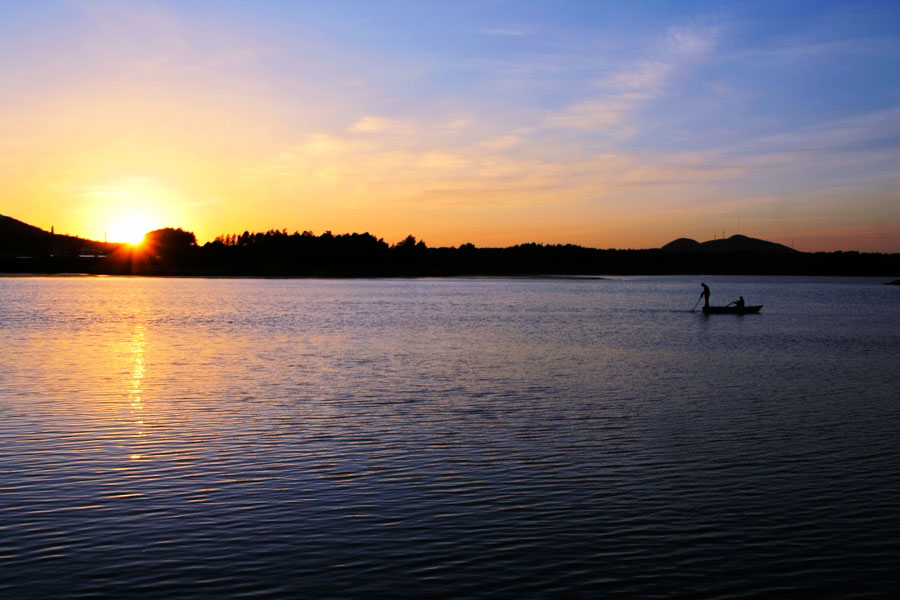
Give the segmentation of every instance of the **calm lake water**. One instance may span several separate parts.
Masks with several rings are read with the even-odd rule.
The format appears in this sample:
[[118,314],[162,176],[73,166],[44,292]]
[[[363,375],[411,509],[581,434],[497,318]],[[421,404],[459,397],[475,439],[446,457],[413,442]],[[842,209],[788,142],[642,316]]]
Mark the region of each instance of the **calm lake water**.
[[900,288],[872,279],[708,277],[714,305],[742,296],[762,314],[705,316],[690,310],[699,294],[699,278],[326,280],[62,278],[0,278],[0,596],[5,598],[378,597],[536,598],[541,597],[869,597],[895,590],[900,563]]

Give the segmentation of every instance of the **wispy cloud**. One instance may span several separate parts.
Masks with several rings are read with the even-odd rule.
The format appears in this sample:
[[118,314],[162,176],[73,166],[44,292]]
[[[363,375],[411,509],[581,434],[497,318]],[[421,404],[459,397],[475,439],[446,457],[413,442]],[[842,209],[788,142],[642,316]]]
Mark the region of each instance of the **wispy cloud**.
[[720,33],[720,28],[717,26],[695,27],[674,25],[669,27],[662,41],[664,53],[671,54],[682,57],[699,57],[707,54],[714,50]]
[[851,115],[818,123],[814,125],[794,130],[752,139],[740,146],[740,151],[744,153],[761,154],[768,154],[772,152],[787,153],[812,153],[855,152],[875,147],[882,147],[895,143],[898,136],[898,113],[896,109],[890,109]]
[[523,144],[526,140],[524,135],[507,134],[486,139],[478,143],[480,147],[493,150],[501,150],[511,148]]
[[486,35],[508,37],[519,37],[529,35],[531,31],[531,29],[527,27],[519,25],[511,25],[507,26],[491,28],[482,30],[481,33]]
[[388,119],[371,116],[364,116],[350,126],[347,130],[353,133],[379,133],[387,131],[391,128],[391,121]]
[[718,28],[693,29],[680,27],[671,27],[655,45],[657,49],[648,49],[646,56],[632,61],[627,67],[597,80],[594,86],[598,91],[595,96],[573,104],[548,117],[548,125],[591,131],[614,138],[625,139],[635,135],[640,126],[636,117],[637,111],[647,103],[664,95],[670,75],[680,70],[690,68],[714,49],[718,33]]
[[597,82],[595,86],[602,91],[594,97],[574,104],[550,116],[547,121],[549,125],[577,129],[589,130],[616,138],[628,138],[636,132],[638,125],[633,119],[635,110],[644,103],[660,94],[667,75],[674,68],[671,64],[659,62],[641,61],[628,70],[620,71]]
[[89,33],[84,40],[95,56],[120,64],[128,64],[131,68],[152,69],[176,63],[177,57],[185,54],[189,46],[187,41],[189,34],[173,12],[153,3],[138,4],[116,0],[69,0],[70,4],[78,8],[89,24]]
[[770,135],[766,135],[705,151],[710,163],[739,167],[743,173],[733,179],[735,189],[757,189],[769,194],[824,194],[827,190],[840,189],[851,195],[847,190],[869,187],[877,182],[896,187],[900,178],[897,168],[897,113],[893,110],[865,113],[824,121],[815,125]]

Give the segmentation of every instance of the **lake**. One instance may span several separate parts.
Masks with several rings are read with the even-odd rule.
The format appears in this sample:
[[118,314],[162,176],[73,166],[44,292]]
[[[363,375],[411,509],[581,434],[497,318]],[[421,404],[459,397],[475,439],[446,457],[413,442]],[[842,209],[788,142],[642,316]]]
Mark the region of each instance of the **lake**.
[[843,598],[885,595],[896,587],[900,537],[900,288],[867,278],[706,277],[716,305],[744,296],[749,304],[764,304],[760,315],[705,315],[691,311],[700,293],[699,277],[323,280],[66,277],[6,278],[0,280],[0,592],[3,598],[76,598],[667,597],[742,598],[804,595]]

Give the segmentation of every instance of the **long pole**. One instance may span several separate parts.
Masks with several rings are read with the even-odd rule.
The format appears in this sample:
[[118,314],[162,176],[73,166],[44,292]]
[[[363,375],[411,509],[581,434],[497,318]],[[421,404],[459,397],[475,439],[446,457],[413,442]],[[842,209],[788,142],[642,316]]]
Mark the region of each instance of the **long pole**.
[[698,299],[695,304],[692,308],[690,312],[694,312],[702,297],[702,293],[701,295]]

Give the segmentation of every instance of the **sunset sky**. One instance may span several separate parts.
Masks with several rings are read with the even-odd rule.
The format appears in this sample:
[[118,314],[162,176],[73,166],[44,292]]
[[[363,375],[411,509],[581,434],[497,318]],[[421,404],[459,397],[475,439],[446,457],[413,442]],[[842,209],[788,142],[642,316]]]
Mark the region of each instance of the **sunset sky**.
[[900,97],[900,2],[715,2],[458,0],[452,1],[216,1],[0,0],[0,213],[61,233],[119,242],[128,229],[173,226],[195,231],[201,244],[219,234],[276,229],[371,233],[393,244],[411,233],[431,246],[506,246],[524,242],[573,243],[594,247],[650,248],[683,236],[703,240],[740,233],[808,250],[900,251],[900,201],[898,197],[898,108]]

